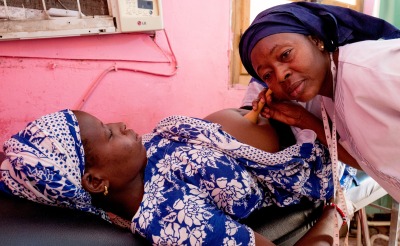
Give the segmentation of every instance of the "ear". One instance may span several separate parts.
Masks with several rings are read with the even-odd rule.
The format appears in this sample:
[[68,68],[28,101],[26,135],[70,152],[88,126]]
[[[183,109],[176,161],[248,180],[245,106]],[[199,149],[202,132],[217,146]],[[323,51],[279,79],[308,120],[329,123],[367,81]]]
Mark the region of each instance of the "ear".
[[318,38],[315,36],[309,35],[308,37],[309,39],[319,50],[324,51],[324,45],[323,41]]
[[105,186],[109,187],[109,181],[106,179],[101,178],[101,176],[95,174],[89,171],[84,174],[82,178],[82,185],[85,190],[92,194],[95,194],[104,193],[105,190]]

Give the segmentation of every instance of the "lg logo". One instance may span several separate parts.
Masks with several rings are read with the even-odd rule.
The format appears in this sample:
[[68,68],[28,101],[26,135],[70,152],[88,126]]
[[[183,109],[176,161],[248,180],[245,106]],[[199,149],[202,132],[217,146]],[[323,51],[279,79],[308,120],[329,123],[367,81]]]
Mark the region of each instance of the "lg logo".
[[147,25],[146,21],[138,21],[137,24],[139,26],[143,25]]

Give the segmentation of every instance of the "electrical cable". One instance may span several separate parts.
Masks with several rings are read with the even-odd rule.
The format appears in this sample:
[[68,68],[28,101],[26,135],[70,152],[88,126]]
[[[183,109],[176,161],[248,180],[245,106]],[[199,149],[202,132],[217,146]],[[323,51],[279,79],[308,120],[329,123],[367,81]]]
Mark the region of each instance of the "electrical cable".
[[171,53],[172,61],[170,61],[174,66],[174,68],[172,72],[167,74],[163,73],[159,73],[145,70],[138,69],[127,67],[120,67],[116,65],[111,66],[101,73],[99,77],[91,83],[91,84],[82,97],[75,106],[74,109],[79,110],[81,110],[86,102],[103,79],[109,72],[114,71],[122,70],[140,73],[148,74],[156,76],[166,77],[170,77],[176,74],[178,68],[178,64],[167,34],[165,30],[166,29],[163,29],[169,49]]

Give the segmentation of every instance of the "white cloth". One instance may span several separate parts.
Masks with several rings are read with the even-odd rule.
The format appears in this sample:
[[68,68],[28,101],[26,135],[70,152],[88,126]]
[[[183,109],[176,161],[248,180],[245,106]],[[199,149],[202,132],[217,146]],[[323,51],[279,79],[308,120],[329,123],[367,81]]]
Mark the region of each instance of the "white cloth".
[[[321,97],[322,96],[318,95],[311,100],[305,103],[306,102],[296,102],[305,108],[306,110],[310,112],[316,116],[320,119],[322,119],[320,104]],[[301,129],[297,127],[291,126],[292,131],[296,138],[297,142],[298,140],[297,136],[299,135],[302,130],[303,129]],[[294,100],[293,102],[295,102]]]
[[[356,158],[363,170],[374,179],[396,200],[400,202],[400,80],[400,38],[391,40],[366,41],[350,44],[340,48],[338,65],[334,107],[336,111],[336,118],[337,130],[340,136],[340,142],[345,149]],[[329,115],[332,116],[333,104],[328,98],[323,99]]]
[[252,80],[251,80],[248,85],[246,92],[242,100],[242,102],[241,107],[246,106],[252,106],[252,102],[256,99],[257,99],[260,92],[266,87],[262,85],[259,83],[255,82]]

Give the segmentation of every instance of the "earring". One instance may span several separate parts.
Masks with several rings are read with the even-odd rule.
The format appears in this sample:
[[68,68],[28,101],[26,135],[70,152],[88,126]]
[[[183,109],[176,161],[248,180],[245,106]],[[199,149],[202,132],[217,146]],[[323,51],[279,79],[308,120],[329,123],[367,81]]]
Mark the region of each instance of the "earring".
[[108,187],[106,186],[104,186],[105,192],[104,190],[104,194],[103,192],[104,196],[107,196],[108,194]]
[[321,45],[320,48],[322,50],[324,50],[324,45]]

